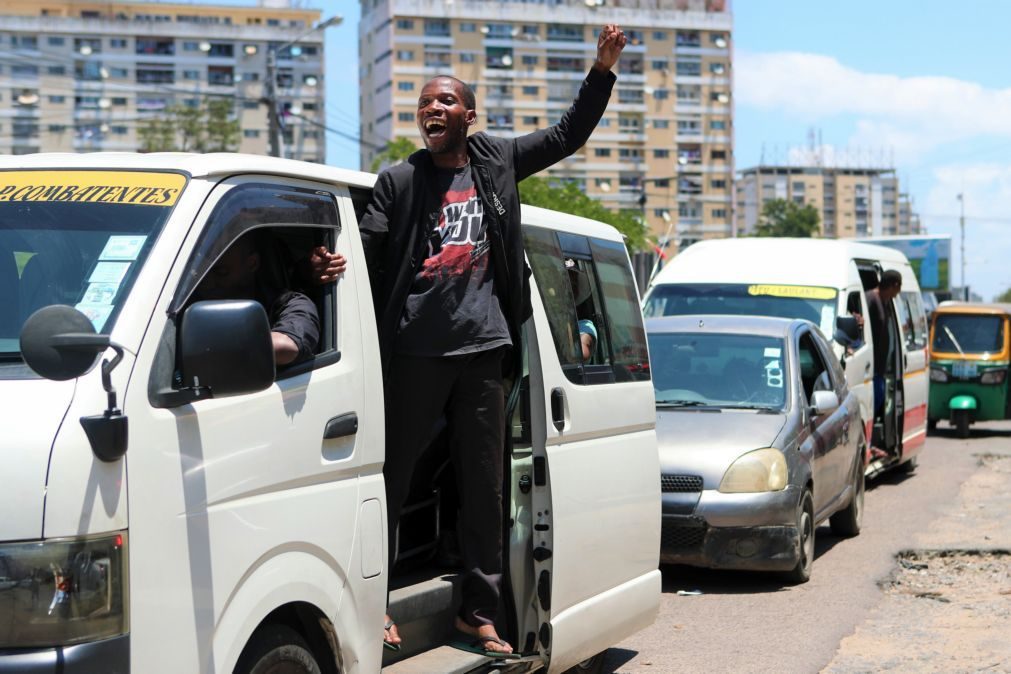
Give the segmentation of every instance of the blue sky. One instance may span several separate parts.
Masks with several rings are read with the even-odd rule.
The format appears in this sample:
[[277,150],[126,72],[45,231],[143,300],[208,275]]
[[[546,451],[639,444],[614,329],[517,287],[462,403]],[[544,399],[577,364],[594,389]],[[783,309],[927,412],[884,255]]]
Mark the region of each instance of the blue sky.
[[[967,281],[988,300],[1011,285],[1011,128],[1011,72],[1006,28],[1011,24],[1011,3],[1003,0],[965,0],[960,3],[935,0],[734,0],[736,166],[743,169],[765,159],[785,159],[808,143],[808,129],[819,129],[826,157],[832,154],[893,163],[899,174],[903,190],[911,193],[929,233],[953,233],[953,270],[958,270],[958,192],[965,192]],[[359,16],[358,0],[317,0],[311,5],[345,16],[344,24],[327,30],[327,124],[345,134],[358,135],[357,25]],[[356,144],[332,133],[328,135],[328,163],[358,169]]]

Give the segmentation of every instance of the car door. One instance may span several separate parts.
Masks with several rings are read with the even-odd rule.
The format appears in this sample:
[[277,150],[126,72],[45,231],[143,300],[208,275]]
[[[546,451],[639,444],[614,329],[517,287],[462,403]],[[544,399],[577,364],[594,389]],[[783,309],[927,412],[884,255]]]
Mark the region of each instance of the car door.
[[[551,671],[560,671],[599,652],[653,621],[658,606],[660,498],[653,390],[649,379],[648,356],[638,297],[624,245],[619,241],[557,232],[547,228],[524,227],[524,239],[535,283],[532,320],[528,322],[534,467],[534,551],[538,605],[542,623],[538,635],[541,648],[550,652]],[[592,321],[596,334],[593,353],[584,359],[580,346],[581,321]],[[578,283],[581,305],[575,306],[573,290]],[[589,296],[579,279],[589,282]]]
[[840,446],[844,430],[848,433],[849,418],[846,410],[841,407],[823,414],[816,414],[813,409],[813,393],[820,390],[835,391],[837,383],[833,380],[831,369],[827,366],[828,349],[818,344],[824,341],[813,329],[805,328],[797,336],[796,349],[799,367],[798,372],[807,410],[807,418],[813,452],[814,503],[816,516],[832,504],[846,483],[845,466],[852,464],[845,462]]
[[[136,372],[151,372],[148,387],[133,385],[127,393],[131,427],[144,428],[143,441],[133,443],[129,460],[131,609],[131,643],[135,671],[229,671],[255,625],[280,603],[302,602],[315,607],[329,620],[335,620],[346,584],[364,575],[380,579],[384,564],[381,496],[370,509],[359,501],[358,475],[364,465],[378,468],[382,460],[382,405],[365,410],[365,376],[354,279],[304,292],[315,296],[321,327],[321,345],[310,360],[278,371],[274,384],[262,392],[173,403],[184,385],[173,367],[177,319],[185,312],[192,291],[224,251],[245,234],[268,227],[277,247],[261,250],[260,267],[293,268],[270,256],[284,244],[296,256],[318,243],[347,253],[346,233],[342,237],[335,196],[347,196],[342,190],[277,178],[252,176],[227,180],[213,189],[175,263],[149,333],[137,358]],[[355,549],[360,514],[373,518],[372,541],[357,541],[372,550],[352,573],[350,562]],[[381,621],[381,592],[376,595],[375,620]],[[361,420],[360,427],[348,422],[353,414]]]
[[902,291],[895,301],[898,310],[897,314],[902,332],[903,366],[902,389],[904,402],[902,424],[902,456],[906,457],[917,453],[925,443],[928,387],[928,360],[927,355],[928,335],[926,315],[919,290],[915,288]]

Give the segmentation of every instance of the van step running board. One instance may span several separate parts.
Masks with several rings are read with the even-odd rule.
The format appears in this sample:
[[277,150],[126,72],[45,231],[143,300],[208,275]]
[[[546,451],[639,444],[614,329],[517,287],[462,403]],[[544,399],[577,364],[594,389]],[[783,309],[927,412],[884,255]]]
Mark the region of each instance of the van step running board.
[[446,646],[441,646],[383,668],[381,674],[472,674],[488,672],[518,672],[529,671],[532,663],[544,662],[539,655],[527,656],[520,659],[498,660]]

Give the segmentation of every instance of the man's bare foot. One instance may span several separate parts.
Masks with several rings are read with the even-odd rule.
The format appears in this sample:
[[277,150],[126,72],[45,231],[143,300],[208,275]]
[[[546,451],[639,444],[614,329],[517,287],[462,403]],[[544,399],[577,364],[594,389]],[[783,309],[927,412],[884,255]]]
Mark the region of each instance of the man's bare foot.
[[492,652],[508,654],[513,652],[512,646],[505,641],[500,639],[495,629],[494,625],[483,625],[479,627],[471,626],[460,618],[458,616],[455,620],[455,626],[458,631],[474,637],[479,647]]
[[392,650],[399,650],[402,640],[399,635],[396,625],[390,616],[385,614],[384,631],[384,646]]

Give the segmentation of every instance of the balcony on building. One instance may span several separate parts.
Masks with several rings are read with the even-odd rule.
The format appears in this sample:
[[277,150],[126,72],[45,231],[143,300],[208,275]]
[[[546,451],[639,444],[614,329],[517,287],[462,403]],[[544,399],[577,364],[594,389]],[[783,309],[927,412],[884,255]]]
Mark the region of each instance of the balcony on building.
[[135,53],[138,55],[157,55],[170,56],[175,54],[175,43],[173,38],[142,38],[138,37],[135,42]]
[[208,66],[208,84],[218,86],[232,86],[234,83],[234,69],[230,66]]
[[561,24],[553,23],[547,25],[547,40],[559,42],[580,42],[584,41],[584,26],[576,24]]

